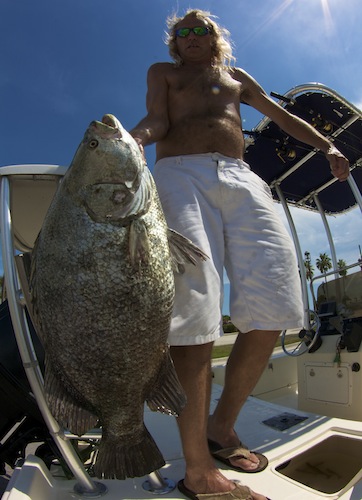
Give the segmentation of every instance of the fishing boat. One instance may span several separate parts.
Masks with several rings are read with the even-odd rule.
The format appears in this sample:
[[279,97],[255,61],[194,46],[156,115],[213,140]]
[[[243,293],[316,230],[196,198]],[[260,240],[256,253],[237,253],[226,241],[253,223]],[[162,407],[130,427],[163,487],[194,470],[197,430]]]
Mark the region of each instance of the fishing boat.
[[[264,373],[240,414],[235,429],[251,449],[266,454],[269,466],[259,474],[247,474],[235,471],[220,463],[220,468],[227,477],[237,480],[274,500],[362,499],[362,261],[346,265],[347,275],[340,274],[334,241],[328,224],[328,216],[348,213],[352,208],[362,210],[362,112],[336,92],[321,84],[299,85],[283,95],[273,94],[286,109],[303,118],[332,140],[350,160],[351,170],[348,181],[341,183],[332,177],[323,154],[289,137],[266,117],[251,131],[246,131],[248,142],[245,159],[268,184],[276,203],[283,207],[294,242],[299,265],[307,328],[299,332],[300,342],[291,346],[286,343],[287,335],[283,332],[281,349],[275,350]],[[2,500],[62,500],[95,498],[124,499],[184,498],[175,485],[184,475],[185,464],[175,418],[145,410],[145,422],[165,457],[166,465],[148,476],[121,481],[96,478],[92,472],[92,458],[101,437],[101,428],[93,429],[80,438],[61,428],[49,412],[43,393],[43,353],[26,306],[28,302],[27,277],[27,256],[31,251],[49,205],[67,167],[57,165],[13,165],[0,167],[0,227],[6,298],[0,306],[1,345],[0,364],[0,466],[7,467],[11,477],[2,495]],[[307,210],[320,213],[329,242],[333,264],[329,274],[315,277],[308,283],[299,239],[292,214],[295,210]],[[212,408],[222,392],[226,360],[218,359],[213,364]]]

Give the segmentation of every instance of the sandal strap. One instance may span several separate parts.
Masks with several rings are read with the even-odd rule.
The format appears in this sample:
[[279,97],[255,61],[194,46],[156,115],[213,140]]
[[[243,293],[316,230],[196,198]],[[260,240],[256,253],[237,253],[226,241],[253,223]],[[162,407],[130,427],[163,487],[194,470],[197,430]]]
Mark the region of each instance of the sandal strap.
[[219,456],[223,458],[228,459],[239,457],[246,458],[244,459],[249,459],[251,454],[250,450],[241,446],[237,446],[239,447],[231,447],[218,450],[217,450],[216,454]]
[[198,494],[195,496],[201,500],[253,500],[252,497],[250,488],[237,484],[234,490],[227,492],[220,493],[204,494]]

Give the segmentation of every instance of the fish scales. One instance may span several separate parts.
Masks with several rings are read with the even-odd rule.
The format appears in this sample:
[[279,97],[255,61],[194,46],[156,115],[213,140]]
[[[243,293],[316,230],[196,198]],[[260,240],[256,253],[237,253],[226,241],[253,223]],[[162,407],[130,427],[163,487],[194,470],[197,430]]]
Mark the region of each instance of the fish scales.
[[206,259],[205,255],[187,239],[167,228],[152,176],[136,143],[114,116],[106,115],[102,122],[91,122],[48,211],[33,251],[30,281],[34,319],[46,352],[45,391],[50,410],[61,425],[80,435],[98,423],[102,424],[102,436],[94,469],[98,477],[123,479],[147,474],[163,466],[165,460],[143,422],[144,401],[148,402],[150,408],[178,416],[185,404],[185,397],[176,375],[170,356],[167,342],[174,297],[174,270],[182,270],[184,262]]

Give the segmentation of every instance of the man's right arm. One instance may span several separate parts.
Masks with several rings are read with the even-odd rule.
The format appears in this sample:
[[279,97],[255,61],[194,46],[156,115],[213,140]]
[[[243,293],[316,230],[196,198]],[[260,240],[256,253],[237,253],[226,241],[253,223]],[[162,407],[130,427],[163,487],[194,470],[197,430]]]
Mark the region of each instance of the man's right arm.
[[234,74],[236,79],[242,83],[245,90],[242,94],[242,99],[248,104],[252,106],[275,122],[281,129],[298,140],[319,149],[325,153],[326,157],[329,162],[332,174],[341,181],[346,180],[349,174],[349,161],[333,144],[328,138],[324,136],[308,123],[304,120],[295,115],[290,113],[284,108],[270,98],[255,80],[243,70],[237,68]]
[[166,77],[168,63],[156,63],[149,68],[147,79],[147,95],[146,99],[147,115],[129,132],[139,145],[144,146],[151,144],[160,140],[166,136],[169,128],[169,122],[167,105],[168,85]]

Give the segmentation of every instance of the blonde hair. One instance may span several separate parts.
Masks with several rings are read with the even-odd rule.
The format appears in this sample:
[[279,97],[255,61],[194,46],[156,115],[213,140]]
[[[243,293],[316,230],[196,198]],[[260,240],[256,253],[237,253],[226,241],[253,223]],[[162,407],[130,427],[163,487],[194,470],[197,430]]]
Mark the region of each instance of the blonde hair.
[[232,46],[230,38],[230,34],[228,30],[218,25],[218,24],[210,18],[215,16],[210,15],[210,12],[197,9],[188,9],[183,17],[179,17],[175,14],[173,14],[167,18],[166,22],[168,29],[165,42],[168,46],[170,55],[177,66],[181,66],[183,63],[182,59],[178,52],[176,41],[176,33],[177,25],[187,17],[196,17],[196,18],[206,22],[211,28],[213,61],[212,62],[213,66],[220,67],[229,66],[236,61],[232,53]]

